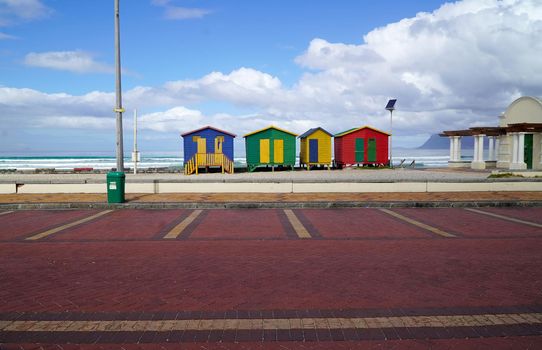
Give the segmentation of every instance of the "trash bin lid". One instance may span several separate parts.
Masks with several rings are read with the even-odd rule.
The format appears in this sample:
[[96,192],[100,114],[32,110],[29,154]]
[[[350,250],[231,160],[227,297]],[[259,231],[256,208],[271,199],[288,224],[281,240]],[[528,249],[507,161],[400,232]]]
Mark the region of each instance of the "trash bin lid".
[[125,178],[125,173],[123,172],[111,172],[107,173],[107,178]]

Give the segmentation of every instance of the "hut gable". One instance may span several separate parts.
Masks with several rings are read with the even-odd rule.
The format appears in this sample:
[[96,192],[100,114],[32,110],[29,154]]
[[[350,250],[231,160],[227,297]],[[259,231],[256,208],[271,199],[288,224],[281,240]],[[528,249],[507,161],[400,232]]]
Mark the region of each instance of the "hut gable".
[[388,152],[389,146],[388,139],[390,134],[372,127],[364,126],[363,127],[350,129],[335,135],[335,142],[334,146],[335,154],[335,161],[338,166],[357,164],[388,164]]
[[[222,153],[229,157],[228,158],[233,159],[233,140],[237,135],[209,126],[205,126],[205,127],[182,134],[184,141],[184,159],[186,160],[192,158],[197,153]],[[206,141],[201,141],[203,139]]]
[[258,165],[287,165],[293,167],[295,164],[296,134],[289,131],[275,127],[275,125],[246,134],[245,137],[246,153],[247,165],[250,171],[254,170]]

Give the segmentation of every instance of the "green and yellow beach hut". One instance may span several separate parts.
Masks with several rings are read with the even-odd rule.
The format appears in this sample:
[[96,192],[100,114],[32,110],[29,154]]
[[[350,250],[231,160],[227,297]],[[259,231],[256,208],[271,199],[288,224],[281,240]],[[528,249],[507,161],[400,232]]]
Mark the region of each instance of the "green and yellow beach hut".
[[274,168],[276,166],[290,166],[293,171],[296,159],[296,140],[297,134],[279,128],[274,126],[269,127],[255,131],[251,133],[244,135],[245,140],[247,165],[248,171],[252,172],[257,167],[263,165],[270,165]]
[[309,171],[310,166],[317,165],[317,166],[324,165],[329,169],[332,162],[332,134],[320,127],[310,129],[299,136],[300,140],[300,165],[305,165]]

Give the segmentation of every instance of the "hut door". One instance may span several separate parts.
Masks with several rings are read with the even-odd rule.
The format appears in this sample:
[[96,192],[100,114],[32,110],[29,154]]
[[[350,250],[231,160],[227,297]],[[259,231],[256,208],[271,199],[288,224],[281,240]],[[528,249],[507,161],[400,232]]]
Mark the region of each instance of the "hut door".
[[309,162],[312,163],[318,163],[318,139],[309,139]]
[[365,154],[364,145],[364,139],[362,138],[356,138],[355,141],[355,161],[358,162],[364,162],[364,152]]
[[269,139],[260,139],[260,163],[269,163],[270,159],[270,144]]
[[223,152],[223,146],[224,138],[223,136],[219,136],[215,138],[215,153],[218,154],[222,154]]
[[370,162],[376,162],[376,139],[372,138],[368,139],[368,157],[367,161]]
[[193,139],[193,141],[197,143],[197,148],[196,153],[206,153],[206,139],[199,136],[194,136]]
[[524,161],[527,165],[527,169],[532,169],[533,153],[533,134],[525,134],[524,137]]
[[279,164],[284,162],[284,140],[280,139],[276,139],[275,141],[274,139],[274,163],[279,163]]

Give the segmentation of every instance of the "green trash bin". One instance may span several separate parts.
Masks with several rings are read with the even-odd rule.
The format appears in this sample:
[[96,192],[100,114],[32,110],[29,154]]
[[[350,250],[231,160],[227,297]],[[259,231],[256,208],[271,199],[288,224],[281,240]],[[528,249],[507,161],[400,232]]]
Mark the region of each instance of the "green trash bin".
[[125,172],[108,172],[107,175],[107,191],[108,203],[124,203],[125,199]]

